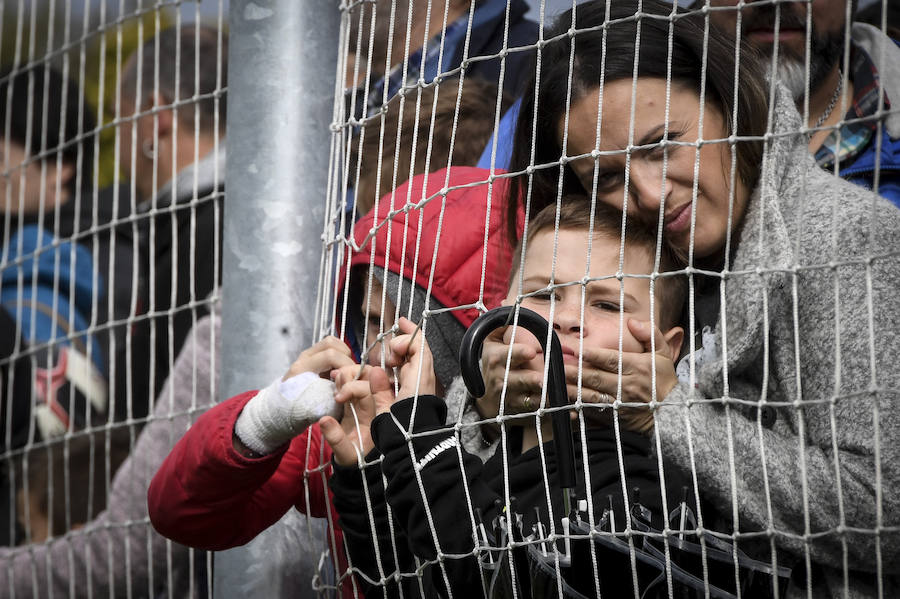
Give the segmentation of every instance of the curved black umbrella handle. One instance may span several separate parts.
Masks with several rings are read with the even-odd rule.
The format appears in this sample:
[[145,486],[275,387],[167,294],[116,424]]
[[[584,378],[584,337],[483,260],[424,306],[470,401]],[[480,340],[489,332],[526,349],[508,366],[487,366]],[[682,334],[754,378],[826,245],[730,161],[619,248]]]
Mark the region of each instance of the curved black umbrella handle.
[[[469,328],[462,339],[459,356],[461,373],[469,393],[476,397],[484,396],[485,388],[479,364],[484,340],[492,332],[498,328],[512,324],[514,307],[505,306],[488,311],[477,318]],[[560,485],[563,489],[575,487],[576,480],[575,475],[574,450],[570,416],[568,411],[560,410],[552,413],[552,420]],[[558,337],[552,330],[549,358],[548,399],[551,407],[563,407],[568,405],[568,400],[562,351]],[[530,331],[539,341],[545,354],[548,331],[548,322],[536,312],[523,307],[519,307],[518,325]]]

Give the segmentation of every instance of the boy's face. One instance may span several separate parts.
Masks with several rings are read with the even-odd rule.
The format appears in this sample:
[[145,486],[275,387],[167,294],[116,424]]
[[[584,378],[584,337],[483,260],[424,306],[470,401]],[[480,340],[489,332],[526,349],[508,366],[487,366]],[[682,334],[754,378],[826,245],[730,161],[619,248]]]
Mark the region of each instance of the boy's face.
[[[390,298],[383,293],[383,286],[376,278],[372,278],[371,282],[361,306],[361,311],[365,319],[366,331],[366,337],[364,341],[360,340],[361,344],[365,344],[362,350],[368,349],[375,341],[379,335],[393,327],[395,320],[395,307]],[[368,352],[367,361],[372,366],[380,366],[382,362],[382,346],[380,341]],[[368,278],[365,283],[368,288]]]
[[[620,333],[622,338],[622,352],[643,352],[646,348],[631,333],[626,323],[630,318],[649,322],[651,313],[650,278],[623,277],[621,284],[614,276],[619,268],[620,241],[594,235],[590,256],[590,269],[588,273],[588,235],[586,230],[559,230],[556,265],[553,269],[554,230],[541,231],[528,243],[523,274],[523,295],[538,291],[548,286],[552,276],[556,285],[581,281],[587,273],[590,278],[611,277],[588,282],[584,287],[577,283],[523,298],[522,305],[550,320],[551,296],[554,300],[553,327],[560,340],[565,364],[577,365],[581,339],[586,349],[619,349]],[[653,260],[645,250],[625,245],[623,274],[649,275],[653,269]],[[516,331],[516,342],[533,345],[540,351],[538,340],[523,328]],[[518,280],[516,276],[503,304],[514,305],[517,295]],[[543,370],[543,356],[539,355],[532,366]],[[654,325],[659,328],[659,306],[655,304]],[[672,352],[671,343],[657,351]],[[667,340],[676,329],[664,332]],[[511,328],[506,335],[511,336]]]

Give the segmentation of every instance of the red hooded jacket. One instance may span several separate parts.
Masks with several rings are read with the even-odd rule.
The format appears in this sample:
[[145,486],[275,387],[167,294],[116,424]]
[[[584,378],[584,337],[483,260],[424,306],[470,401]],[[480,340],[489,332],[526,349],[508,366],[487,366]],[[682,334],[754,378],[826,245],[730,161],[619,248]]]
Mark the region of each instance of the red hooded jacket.
[[[483,303],[489,308],[497,306],[506,295],[512,250],[506,235],[506,198],[508,178],[497,178],[489,185],[490,170],[472,167],[453,167],[425,175],[418,175],[391,194],[385,195],[376,207],[360,219],[354,227],[354,240],[361,250],[351,253],[350,267],[369,265],[383,268],[413,281],[424,290],[428,290],[431,276],[431,295],[445,307],[475,304],[480,298],[482,264],[485,268]],[[473,307],[455,311],[451,313],[467,328],[479,315],[478,308]],[[485,244],[486,226],[489,233]],[[407,237],[403,243],[404,227]],[[497,170],[495,176],[505,172]]]
[[[248,459],[234,450],[232,438],[235,423],[243,407],[257,392],[249,390],[222,403],[204,413],[173,449],[153,479],[148,491],[149,514],[154,527],[163,535],[185,545],[208,550],[221,550],[245,544],[281,518],[291,506],[310,516],[328,518],[331,530],[328,541],[341,573],[348,571],[341,533],[326,482],[331,472],[331,450],[315,424],[279,451],[258,459]],[[390,193],[381,200],[377,210],[365,215],[354,227],[354,237],[361,250],[350,255],[350,266],[371,263],[413,280],[426,290],[433,269],[432,295],[446,307],[477,303],[480,295],[487,209],[489,170],[455,166],[450,173],[448,187],[461,187],[445,191],[446,170],[415,177],[395,191],[393,207],[404,208],[408,192],[413,206],[384,222],[392,210]],[[512,251],[505,236],[505,207],[506,179],[497,179],[492,186],[484,288],[484,305],[494,307],[505,296]],[[466,327],[479,315],[476,308],[452,312]],[[342,584],[344,597],[354,597],[352,585]],[[418,243],[418,268],[413,273],[413,257]],[[439,232],[438,258],[432,259]],[[404,228],[406,232],[406,256],[403,260]],[[374,227],[374,236],[366,239]]]

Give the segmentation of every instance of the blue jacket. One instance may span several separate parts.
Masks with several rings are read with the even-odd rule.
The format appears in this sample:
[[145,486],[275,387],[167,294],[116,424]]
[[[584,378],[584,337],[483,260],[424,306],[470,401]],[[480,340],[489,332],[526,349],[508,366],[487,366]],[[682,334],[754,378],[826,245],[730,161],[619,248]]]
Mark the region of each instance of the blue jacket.
[[895,206],[900,207],[900,138],[891,138],[886,128],[882,127],[880,153],[877,146],[878,136],[873,136],[867,148],[848,166],[840,170],[840,176],[857,185],[874,190],[874,183],[876,167],[876,159],[880,157],[880,163],[877,165],[880,173],[878,184],[878,193],[892,202]]
[[[18,325],[25,352],[33,356],[32,405],[39,437],[44,439],[86,426],[84,415],[89,401],[92,415],[99,415],[104,422],[107,406],[106,364],[104,351],[95,333],[88,332],[94,303],[100,303],[103,297],[103,280],[95,272],[91,255],[83,246],[66,241],[60,242],[52,234],[35,225],[26,225],[10,237],[5,246],[5,258],[0,267],[0,305]],[[13,431],[12,444],[17,445],[29,431]]]
[[[507,7],[507,0],[482,0],[476,3],[468,52],[469,59],[499,54],[503,48],[504,36],[506,40],[506,47],[510,49],[531,45],[537,42],[539,34],[539,25],[525,17],[530,7],[525,0],[510,0]],[[503,91],[513,97],[520,95],[522,86],[528,81],[533,71],[534,50],[510,52],[505,59]],[[498,56],[488,60],[474,60],[467,68],[467,76],[473,76],[495,82],[499,80],[501,60]],[[452,64],[454,68],[462,63],[465,44],[459,43],[455,49]],[[509,12],[509,24],[506,28],[506,17]]]

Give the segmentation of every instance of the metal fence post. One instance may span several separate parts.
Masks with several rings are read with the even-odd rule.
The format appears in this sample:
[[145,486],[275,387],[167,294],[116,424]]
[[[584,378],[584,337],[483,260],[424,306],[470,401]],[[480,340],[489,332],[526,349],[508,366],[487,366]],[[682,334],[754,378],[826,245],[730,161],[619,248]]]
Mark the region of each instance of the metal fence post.
[[[328,176],[330,126],[333,110],[340,18],[338,3],[332,0],[231,0],[229,20],[230,28],[226,192],[223,255],[223,347],[221,385],[222,398],[264,385],[284,372],[302,347],[312,339]],[[270,573],[273,566],[285,559],[298,578],[306,576],[304,590],[308,595],[311,572],[296,563],[304,552],[302,546],[290,551],[280,543],[267,543],[259,537],[248,546],[216,554],[214,582],[216,598],[244,597],[249,590],[256,596],[283,596],[289,591],[282,576],[259,576],[262,561]]]

